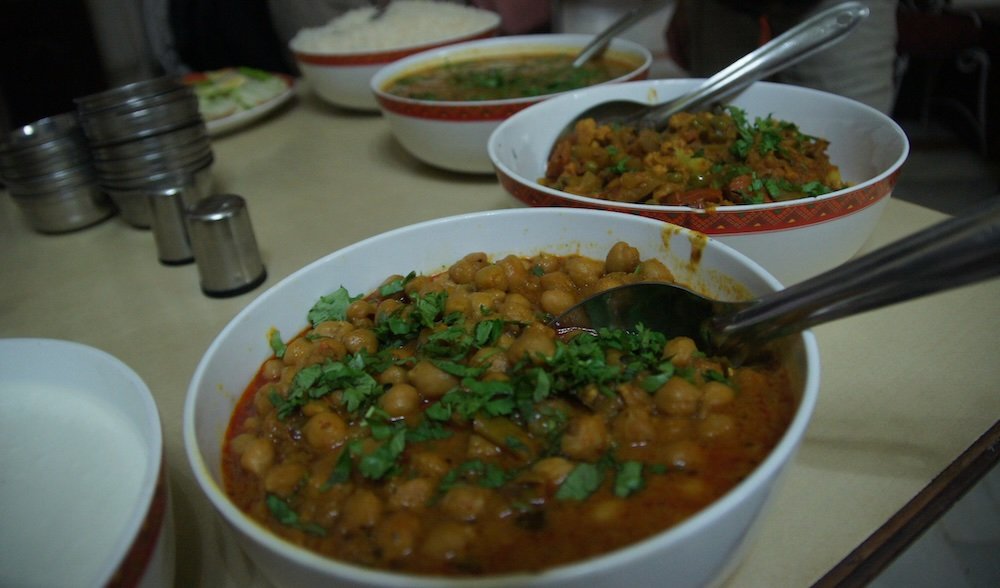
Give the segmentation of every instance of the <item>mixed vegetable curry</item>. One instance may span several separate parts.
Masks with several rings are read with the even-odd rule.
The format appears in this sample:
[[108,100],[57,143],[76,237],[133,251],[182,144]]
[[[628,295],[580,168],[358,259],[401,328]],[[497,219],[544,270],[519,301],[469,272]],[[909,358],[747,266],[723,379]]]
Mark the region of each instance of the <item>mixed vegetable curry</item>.
[[594,119],[585,119],[578,122],[573,133],[557,143],[548,162],[545,177],[538,180],[541,184],[569,193],[620,202],[667,205],[682,205],[703,208],[721,205],[756,204],[817,196],[846,187],[836,166],[831,163],[827,154],[828,142],[824,139],[803,134],[795,124],[770,117],[758,118],[751,122],[741,109],[731,106],[714,112],[678,113],[669,119],[667,128],[663,132],[626,126],[598,125]]
[[545,322],[588,294],[633,281],[673,281],[670,270],[657,259],[641,259],[638,250],[620,241],[602,259],[541,253],[530,257],[509,256],[494,260],[479,251],[463,257],[438,275],[390,275],[376,291],[357,297],[342,288],[320,299],[308,313],[309,327],[286,342],[277,331],[270,334],[274,356],[264,362],[234,412],[225,441],[223,465],[225,491],[238,506],[277,535],[332,558],[381,569],[421,574],[474,575],[538,570],[595,556],[646,538],[690,517],[747,477],[777,443],[791,419],[795,405],[786,373],[772,361],[733,368],[725,358],[706,356],[689,337],[670,338],[641,327],[634,332],[609,330],[560,338]]

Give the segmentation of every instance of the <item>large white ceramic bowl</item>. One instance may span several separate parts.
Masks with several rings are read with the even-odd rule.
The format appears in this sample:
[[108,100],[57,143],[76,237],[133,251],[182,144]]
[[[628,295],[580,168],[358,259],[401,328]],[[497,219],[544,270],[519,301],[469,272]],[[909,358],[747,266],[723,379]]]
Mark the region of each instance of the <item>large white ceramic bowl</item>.
[[370,83],[374,74],[387,64],[414,54],[435,48],[477,39],[492,37],[499,31],[500,19],[498,15],[485,10],[478,10],[484,19],[484,24],[458,30],[443,27],[436,31],[428,31],[428,40],[424,42],[403,44],[393,43],[391,38],[382,39],[383,33],[376,28],[371,45],[349,49],[324,51],[310,48],[299,35],[290,41],[289,46],[300,72],[314,92],[323,100],[336,106],[353,110],[377,112],[378,106],[370,90]]
[[853,256],[870,236],[888,202],[910,148],[904,131],[889,117],[865,105],[840,96],[801,87],[763,82],[756,83],[729,103],[746,110],[748,118],[771,116],[797,124],[802,132],[829,140],[828,155],[851,187],[813,198],[756,205],[722,206],[710,209],[616,202],[566,193],[537,183],[544,175],[549,153],[560,131],[587,107],[609,100],[628,99],[651,104],[663,103],[696,86],[702,80],[676,79],[644,81],[591,88],[563,95],[525,110],[504,121],[490,137],[488,151],[500,182],[515,198],[534,206],[566,206],[613,210],[652,217],[678,224],[712,236],[754,259],[787,285],[832,268]]
[[774,487],[801,442],[816,401],[819,378],[819,355],[813,335],[807,332],[788,338],[785,356],[799,404],[789,428],[768,458],[746,479],[711,506],[677,526],[641,542],[597,558],[536,573],[475,578],[422,577],[376,571],[328,559],[288,543],[257,524],[226,498],[220,477],[223,437],[234,406],[261,363],[271,355],[267,339],[270,329],[292,334],[304,328],[306,312],[318,298],[343,286],[353,293],[374,289],[386,275],[414,271],[439,272],[468,252],[483,251],[499,257],[508,253],[530,254],[542,251],[603,256],[614,242],[625,239],[645,256],[657,256],[682,280],[722,298],[742,289],[747,296],[778,290],[780,284],[757,264],[724,245],[688,230],[635,215],[567,208],[523,208],[450,217],[398,229],[338,250],[290,275],[254,300],[225,327],[206,351],[190,383],[184,411],[184,442],[196,481],[264,575],[277,586],[443,587],[587,586],[591,588],[658,585],[669,579],[670,586],[685,587],[703,586],[728,574],[736,566]]
[[[456,101],[424,100],[400,97],[385,91],[386,86],[400,77],[426,68],[478,59],[502,56],[520,56],[543,53],[566,53],[574,55],[593,39],[592,35],[567,34],[500,36],[499,37],[466,42],[420,53],[387,65],[372,77],[371,90],[393,134],[403,147],[416,158],[433,166],[448,170],[469,173],[492,173],[493,169],[487,150],[487,143],[492,132],[508,117],[532,105],[560,94],[482,101]],[[624,75],[599,85],[646,79],[653,58],[648,49],[634,42],[622,39],[613,39],[607,50],[608,54],[633,64],[635,68]]]
[[174,584],[174,535],[160,421],[150,390],[133,370],[116,358],[100,350],[74,342],[46,339],[0,339],[0,513],[0,584],[11,586],[109,586],[169,588]]

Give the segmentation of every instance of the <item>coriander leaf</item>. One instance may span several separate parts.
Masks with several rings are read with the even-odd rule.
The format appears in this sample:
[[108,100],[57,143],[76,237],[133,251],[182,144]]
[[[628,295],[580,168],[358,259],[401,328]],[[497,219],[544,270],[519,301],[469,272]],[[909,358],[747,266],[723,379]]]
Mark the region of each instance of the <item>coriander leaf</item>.
[[361,298],[361,296],[352,297],[342,285],[338,290],[320,298],[310,310],[307,316],[310,324],[315,325],[325,321],[341,321],[346,319],[346,311],[348,306],[353,302]]
[[286,350],[286,346],[282,340],[280,333],[277,329],[271,329],[268,336],[269,345],[275,356],[279,359],[283,358]]
[[373,451],[361,457],[358,466],[362,475],[370,479],[377,480],[382,478],[396,467],[398,458],[406,447],[406,431],[402,429],[394,433],[390,439],[380,445]]
[[642,489],[644,485],[644,480],[642,476],[643,467],[641,462],[635,461],[628,461],[621,464],[616,475],[614,486],[614,494],[619,497],[624,498]]
[[573,468],[555,494],[556,498],[562,500],[585,500],[599,488],[603,480],[603,473],[596,465],[588,463],[581,463]]
[[302,523],[299,518],[298,514],[293,510],[289,504],[276,495],[272,494],[268,494],[265,499],[265,503],[272,515],[283,525],[299,529],[307,533],[317,536],[325,536],[326,532],[321,526],[313,523]]

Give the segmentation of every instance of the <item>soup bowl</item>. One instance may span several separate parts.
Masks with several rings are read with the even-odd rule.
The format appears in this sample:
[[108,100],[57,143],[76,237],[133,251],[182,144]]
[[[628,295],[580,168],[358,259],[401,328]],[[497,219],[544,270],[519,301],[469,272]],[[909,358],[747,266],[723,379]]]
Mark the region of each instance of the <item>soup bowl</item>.
[[54,339],[14,338],[0,340],[0,454],[3,479],[0,490],[4,522],[0,527],[0,564],[4,586],[109,586],[166,588],[174,585],[174,532],[160,419],[150,389],[130,367],[104,351],[78,343]]
[[891,118],[861,103],[840,96],[796,86],[758,82],[728,102],[746,111],[748,120],[769,116],[796,124],[803,133],[829,140],[828,155],[850,187],[814,197],[751,205],[714,206],[706,208],[618,202],[564,192],[538,183],[545,174],[550,151],[563,128],[590,106],[610,100],[626,99],[651,104],[663,103],[696,86],[701,80],[671,79],[645,81],[584,89],[533,106],[504,121],[489,138],[488,152],[501,185],[515,198],[531,206],[567,206],[618,211],[650,217],[684,226],[714,237],[752,258],[786,284],[797,282],[838,265],[854,255],[871,235],[891,195],[909,151],[907,136]]
[[497,35],[501,19],[495,12],[450,4],[397,0],[379,20],[370,20],[373,7],[356,8],[330,21],[326,26],[300,30],[289,42],[289,48],[302,75],[316,95],[332,105],[353,110],[377,112],[378,106],[370,90],[370,82],[373,75],[387,64],[414,54],[434,48]]
[[[556,92],[539,95],[479,100],[457,100],[405,97],[389,92],[387,87],[400,78],[429,68],[446,67],[488,59],[531,59],[543,55],[576,55],[593,37],[589,35],[565,34],[509,36],[466,42],[414,55],[386,66],[372,77],[371,89],[394,136],[407,151],[421,161],[445,170],[469,173],[492,173],[493,169],[487,150],[489,136],[506,118],[532,105],[562,93]],[[653,57],[648,49],[634,42],[622,39],[613,39],[606,53],[607,57],[622,62],[630,68],[627,72],[600,84],[612,84],[647,78]]]
[[728,298],[758,295],[781,287],[762,267],[730,248],[687,229],[635,215],[567,208],[521,208],[444,218],[397,229],[340,249],[298,270],[256,298],[225,327],[207,349],[192,378],[186,398],[183,423],[185,448],[199,486],[259,570],[277,586],[455,587],[566,586],[650,586],[669,576],[672,586],[702,586],[727,576],[740,560],[775,487],[799,447],[816,401],[819,377],[819,357],[814,337],[809,331],[786,338],[780,354],[789,372],[796,405],[788,428],[767,457],[747,477],[711,505],[677,525],[631,545],[593,558],[530,573],[479,576],[441,577],[381,571],[318,555],[277,536],[237,507],[224,490],[221,465],[224,437],[236,404],[261,365],[271,354],[269,332],[296,333],[306,327],[305,314],[317,299],[342,287],[355,294],[375,289],[387,275],[413,270],[429,274],[441,271],[467,253],[481,250],[498,259],[509,253],[531,255],[543,251],[561,255],[577,253],[602,258],[613,243],[625,239],[647,257],[655,257],[669,267],[678,279],[705,293]]

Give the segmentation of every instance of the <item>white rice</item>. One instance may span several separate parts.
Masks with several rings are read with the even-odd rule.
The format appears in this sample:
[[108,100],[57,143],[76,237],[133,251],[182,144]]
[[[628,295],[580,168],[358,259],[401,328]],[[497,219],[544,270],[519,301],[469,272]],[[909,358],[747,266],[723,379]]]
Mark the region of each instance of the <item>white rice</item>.
[[499,16],[494,12],[453,3],[427,0],[395,0],[389,6],[385,14],[377,20],[370,20],[374,7],[364,7],[351,10],[320,27],[301,29],[290,42],[292,50],[310,53],[327,53],[390,50],[431,43],[483,31],[499,23]]

